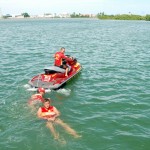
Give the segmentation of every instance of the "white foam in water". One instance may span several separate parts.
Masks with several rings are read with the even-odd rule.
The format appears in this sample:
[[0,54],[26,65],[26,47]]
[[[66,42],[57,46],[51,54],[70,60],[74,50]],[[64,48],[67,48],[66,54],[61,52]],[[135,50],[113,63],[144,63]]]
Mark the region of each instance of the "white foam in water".
[[68,96],[70,95],[71,91],[70,89],[63,89],[65,88],[57,90],[57,92],[65,95]]
[[52,91],[50,89],[46,89],[45,91],[46,93],[50,93]]
[[37,88],[35,88],[31,87],[33,88],[28,88],[27,91],[37,91]]
[[29,84],[25,84],[24,86],[26,89],[31,87],[30,86]]
[[32,87],[28,84],[25,84],[24,87],[27,91],[37,91],[37,88]]
[[[27,90],[28,91],[37,91],[37,88],[32,87],[28,84],[25,84],[24,86]],[[46,89],[45,92],[48,93],[52,91],[50,89]]]

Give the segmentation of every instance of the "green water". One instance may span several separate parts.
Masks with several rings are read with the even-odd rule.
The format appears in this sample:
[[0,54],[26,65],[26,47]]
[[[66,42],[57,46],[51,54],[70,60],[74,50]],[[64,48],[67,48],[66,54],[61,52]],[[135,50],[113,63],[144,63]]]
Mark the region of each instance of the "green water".
[[[150,144],[150,52],[150,22],[140,21],[105,21],[90,19],[46,19],[30,20],[0,20],[0,111],[0,149],[3,150],[95,150],[149,150]],[[51,97],[53,101],[53,105],[57,107],[61,113],[61,119],[68,124],[79,133],[82,137],[78,139],[74,139],[71,135],[67,134],[59,125],[55,127],[66,144],[54,140],[49,130],[45,127],[45,123],[37,118],[34,112],[28,107],[27,102],[30,96],[35,92],[28,88],[27,83],[33,76],[43,72],[44,66],[53,65],[53,54],[62,46],[66,48],[66,53],[75,56],[82,65],[83,69],[81,73],[63,88],[58,91],[50,91],[46,93],[46,97]]]

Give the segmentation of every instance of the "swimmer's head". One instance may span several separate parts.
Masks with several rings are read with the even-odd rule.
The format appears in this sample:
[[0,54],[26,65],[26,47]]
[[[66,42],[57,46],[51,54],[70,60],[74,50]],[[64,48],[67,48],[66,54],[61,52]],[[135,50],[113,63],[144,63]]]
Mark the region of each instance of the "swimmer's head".
[[45,89],[40,87],[37,89],[38,94],[39,93],[45,93]]
[[48,102],[51,103],[51,99],[50,98],[46,98],[45,97],[44,102]]

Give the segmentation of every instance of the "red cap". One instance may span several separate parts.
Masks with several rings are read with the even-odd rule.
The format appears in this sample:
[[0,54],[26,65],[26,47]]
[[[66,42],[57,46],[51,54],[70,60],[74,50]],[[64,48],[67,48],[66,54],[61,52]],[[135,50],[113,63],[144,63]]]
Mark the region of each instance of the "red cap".
[[42,92],[45,93],[45,89],[44,88],[40,88],[40,86],[37,91],[40,93]]

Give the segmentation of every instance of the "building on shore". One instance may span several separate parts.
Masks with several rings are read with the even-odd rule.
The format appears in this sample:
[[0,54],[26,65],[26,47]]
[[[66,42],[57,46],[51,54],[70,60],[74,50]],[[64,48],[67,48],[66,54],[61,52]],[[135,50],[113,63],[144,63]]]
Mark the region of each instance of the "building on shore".
[[81,13],[77,14],[75,13],[71,14],[66,12],[57,14],[56,13],[52,14],[54,13],[47,13],[36,15],[30,15],[27,13],[25,14],[28,14],[27,18],[24,14],[23,16],[23,12],[22,14],[18,14],[14,15],[15,14],[11,15],[11,14],[2,15],[1,10],[0,8],[0,18],[8,19],[12,19],[10,18],[15,19],[13,18],[17,19],[30,18],[96,18],[96,15],[94,14],[79,14]]
[[15,15],[14,18],[21,19],[25,17],[22,15]]
[[62,13],[58,15],[60,19],[61,18],[70,18],[71,17],[69,13]]
[[50,13],[46,13],[42,16],[45,18],[54,18],[54,15]]

